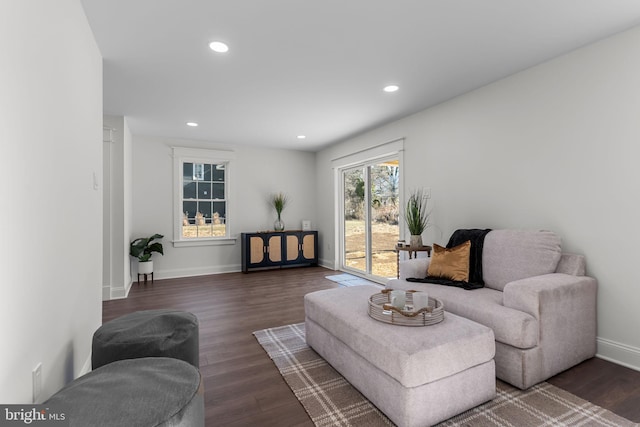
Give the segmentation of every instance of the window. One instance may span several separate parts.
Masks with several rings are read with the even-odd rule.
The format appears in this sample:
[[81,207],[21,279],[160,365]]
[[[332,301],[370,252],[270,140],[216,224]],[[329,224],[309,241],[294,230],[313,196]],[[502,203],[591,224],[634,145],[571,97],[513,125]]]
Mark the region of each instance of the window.
[[226,163],[219,163],[215,164],[203,163],[183,162],[182,203],[182,212],[183,216],[181,238],[213,237],[226,237],[226,182],[225,177]]
[[184,246],[225,244],[234,243],[235,239],[231,238],[229,214],[230,210],[229,188],[231,163],[234,158],[234,153],[228,151],[182,148],[175,147],[173,151],[175,184],[174,197],[175,212],[174,219],[174,246]]

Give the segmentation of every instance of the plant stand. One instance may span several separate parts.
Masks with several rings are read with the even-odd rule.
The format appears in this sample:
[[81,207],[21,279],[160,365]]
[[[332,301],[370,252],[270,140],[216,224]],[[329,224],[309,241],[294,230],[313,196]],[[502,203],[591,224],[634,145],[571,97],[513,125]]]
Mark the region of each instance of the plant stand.
[[137,277],[138,286],[140,283],[140,276],[143,275],[144,277],[144,283],[146,286],[147,282],[148,276],[151,276],[151,282],[153,285],[154,281],[154,273],[152,272],[150,273],[138,273],[138,279]]

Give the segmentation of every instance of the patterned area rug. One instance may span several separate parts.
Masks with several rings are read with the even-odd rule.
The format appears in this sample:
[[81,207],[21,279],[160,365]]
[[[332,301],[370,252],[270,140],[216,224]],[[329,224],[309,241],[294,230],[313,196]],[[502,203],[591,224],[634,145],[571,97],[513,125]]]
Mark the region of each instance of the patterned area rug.
[[[317,427],[340,426],[394,426],[392,422],[362,395],[323,359],[306,345],[304,323],[253,332],[256,338],[276,365],[284,379],[302,404]],[[638,425],[545,382],[523,391],[497,380],[497,398],[443,422],[437,426],[506,426],[513,427],[546,426],[593,426],[624,427]]]

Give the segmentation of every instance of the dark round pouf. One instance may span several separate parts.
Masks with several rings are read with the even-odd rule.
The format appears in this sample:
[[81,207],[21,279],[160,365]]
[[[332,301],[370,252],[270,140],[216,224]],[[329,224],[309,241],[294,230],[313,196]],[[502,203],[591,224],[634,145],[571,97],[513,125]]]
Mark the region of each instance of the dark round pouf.
[[97,369],[73,381],[49,399],[45,404],[63,408],[70,427],[105,427],[109,426],[118,427],[124,426],[135,427],[159,426],[166,427],[187,427],[204,426],[204,393],[200,374],[197,368],[186,362],[172,358],[138,358],[114,362]]
[[140,311],[125,315],[105,323],[94,333],[92,344],[92,368],[95,369],[109,363],[120,360],[147,357],[169,357],[184,360],[199,369],[199,330],[197,317],[191,313],[182,311],[162,309],[158,310]]

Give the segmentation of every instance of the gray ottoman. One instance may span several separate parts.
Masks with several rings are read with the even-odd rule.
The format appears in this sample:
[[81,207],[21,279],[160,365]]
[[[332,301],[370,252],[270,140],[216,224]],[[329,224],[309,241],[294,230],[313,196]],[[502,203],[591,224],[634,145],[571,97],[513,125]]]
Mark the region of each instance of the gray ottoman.
[[144,357],[169,357],[183,360],[199,368],[199,329],[197,317],[191,313],[182,311],[164,309],[158,310],[140,311],[125,315],[105,323],[94,333],[92,344],[92,368],[95,369],[109,363],[120,360]]
[[171,358],[138,358],[114,362],[97,369],[73,381],[49,399],[45,404],[65,408],[66,416],[70,427],[102,426],[117,427],[125,426],[136,427],[158,426],[165,427],[189,427],[204,426],[204,393],[200,374],[197,368],[186,362]]
[[447,312],[442,322],[432,326],[412,327],[393,325],[378,321],[368,316],[368,298],[381,290],[374,286],[358,286],[314,292],[305,296],[305,323],[307,343],[396,424],[401,427],[427,426],[435,424],[494,398],[496,393],[495,366],[494,362],[495,344],[493,331],[485,326]]

